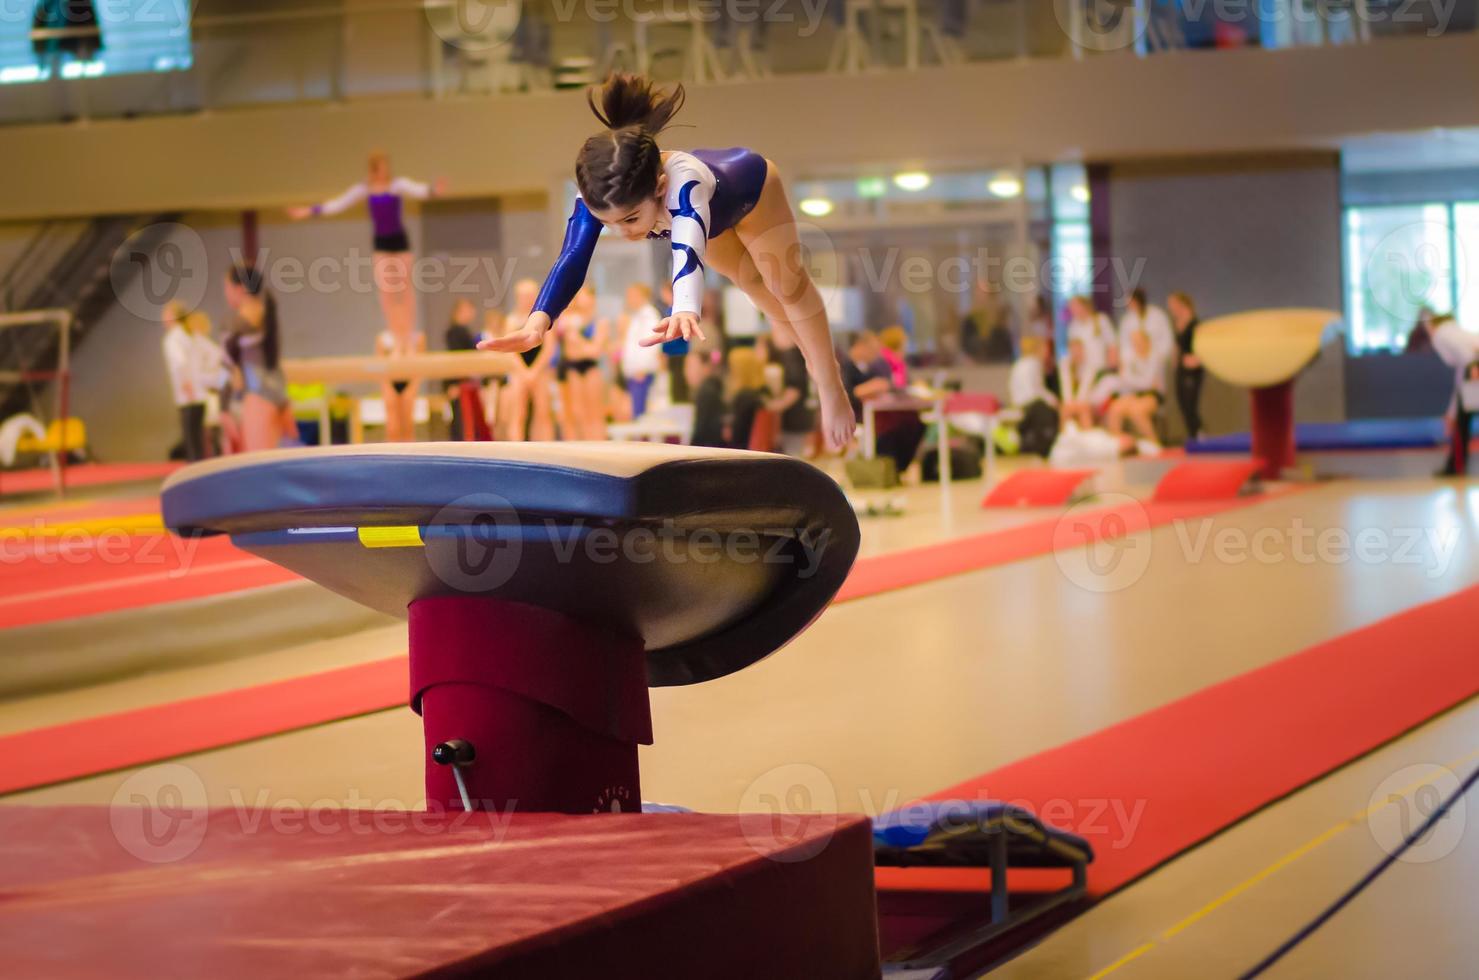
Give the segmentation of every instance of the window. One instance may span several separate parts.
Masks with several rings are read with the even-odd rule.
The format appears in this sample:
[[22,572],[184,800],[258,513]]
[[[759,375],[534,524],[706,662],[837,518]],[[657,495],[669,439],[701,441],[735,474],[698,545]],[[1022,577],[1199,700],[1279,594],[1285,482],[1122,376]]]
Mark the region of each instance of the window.
[[[1459,212],[1468,223],[1468,235],[1479,239],[1479,205],[1432,203],[1414,205],[1351,207],[1345,213],[1346,304],[1350,346],[1355,352],[1402,348],[1424,305],[1438,313],[1455,311],[1466,326],[1479,327],[1479,301],[1470,298],[1473,319],[1459,309],[1459,285],[1465,271],[1455,257],[1465,261],[1455,233],[1455,215]],[[1465,259],[1472,265],[1476,256]]]
[[1047,279],[1053,295],[1057,320],[1061,322],[1063,308],[1072,297],[1093,292],[1093,262],[1089,215],[1089,193],[1086,170],[1082,165],[1060,164],[1051,167],[1049,183],[1051,196],[1051,259]]
[[1454,206],[1454,234],[1453,238],[1455,279],[1454,288],[1456,294],[1455,313],[1461,325],[1470,330],[1479,331],[1479,203],[1461,203]]

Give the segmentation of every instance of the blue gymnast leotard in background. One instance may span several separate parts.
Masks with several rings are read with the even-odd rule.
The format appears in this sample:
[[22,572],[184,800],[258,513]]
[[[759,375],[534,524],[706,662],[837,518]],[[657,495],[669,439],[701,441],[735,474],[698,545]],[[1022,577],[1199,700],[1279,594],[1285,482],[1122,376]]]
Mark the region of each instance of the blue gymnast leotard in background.
[[[703,290],[703,257],[708,241],[731,229],[752,210],[762,194],[767,172],[766,158],[745,148],[670,153],[663,167],[668,179],[665,203],[671,218],[670,228],[649,233],[649,238],[672,238],[674,312],[700,313]],[[547,276],[534,307],[554,320],[568,305],[585,280],[602,226],[581,199],[577,199],[560,253]]]

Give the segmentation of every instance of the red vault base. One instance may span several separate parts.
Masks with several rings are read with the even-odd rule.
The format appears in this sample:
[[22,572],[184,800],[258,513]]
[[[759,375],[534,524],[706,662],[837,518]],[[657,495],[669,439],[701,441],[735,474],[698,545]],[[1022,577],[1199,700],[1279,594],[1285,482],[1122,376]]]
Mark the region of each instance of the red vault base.
[[623,977],[663,978],[871,978],[879,976],[870,824],[863,818],[656,814],[572,816],[542,813],[376,814],[370,811],[184,812],[183,820],[145,809],[0,807],[0,940],[7,977],[105,976],[198,977],[492,975],[502,978]]

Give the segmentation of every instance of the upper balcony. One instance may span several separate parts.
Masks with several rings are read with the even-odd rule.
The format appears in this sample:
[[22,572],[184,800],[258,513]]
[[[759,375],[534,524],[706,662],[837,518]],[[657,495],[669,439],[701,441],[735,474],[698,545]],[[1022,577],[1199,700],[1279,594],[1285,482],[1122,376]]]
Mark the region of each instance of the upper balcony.
[[[388,150],[404,172],[446,176],[455,196],[562,193],[573,148],[592,129],[581,89],[616,67],[690,84],[690,109],[665,139],[674,146],[743,144],[760,148],[790,175],[845,178],[856,168],[909,165],[966,168],[1290,149],[1338,150],[1352,137],[1377,132],[1479,126],[1479,35],[1473,31],[1478,0],[906,0],[350,0],[324,7],[269,0],[204,0],[186,17],[186,0],[95,0],[96,23],[41,28],[7,13],[32,1],[0,3],[0,82],[0,136],[12,148],[0,192],[0,220],[122,213],[267,208],[319,198],[341,187],[373,148]],[[87,0],[39,0],[74,11]]]
[[281,0],[198,0],[126,0],[12,0],[0,9],[0,124],[62,122],[393,97],[444,99],[584,86],[616,68],[644,71],[658,78],[705,84],[820,73],[849,74],[1032,59],[1145,58],[1188,49],[1288,48],[1379,43],[1391,37],[1432,37],[1474,30],[1478,0],[959,0],[348,0],[302,4]]

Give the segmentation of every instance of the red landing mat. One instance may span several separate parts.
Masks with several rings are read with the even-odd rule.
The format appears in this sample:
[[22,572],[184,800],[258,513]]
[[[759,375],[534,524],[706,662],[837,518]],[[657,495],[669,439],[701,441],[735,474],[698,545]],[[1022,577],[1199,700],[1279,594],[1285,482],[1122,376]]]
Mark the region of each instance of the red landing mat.
[[1162,502],[1225,499],[1235,497],[1263,466],[1261,461],[1260,460],[1196,461],[1179,464],[1167,472],[1157,485],[1152,498],[1152,502]]
[[[1472,628],[1479,611],[1479,587],[1473,587],[1330,640],[1098,732],[933,794],[932,799],[987,798],[1019,802],[1051,823],[1080,834],[1091,842],[1097,858],[1087,871],[1090,898],[1103,897],[1241,819],[1479,693],[1479,633]],[[985,889],[985,875],[922,869],[879,869],[880,888],[935,890]]]
[[1013,473],[990,491],[983,501],[982,507],[1062,506],[1067,503],[1076,489],[1086,480],[1095,475],[1096,470],[1065,470],[1044,468],[1023,470]]
[[0,940],[8,976],[269,977],[497,976],[505,980],[597,977],[696,978],[715,980],[791,977],[870,979],[879,976],[869,823],[861,818],[683,815],[417,814],[329,809],[282,811],[6,807],[0,810]]
[[[70,488],[163,479],[185,464],[177,463],[133,463],[105,464],[93,463],[70,466],[66,468],[66,485]],[[0,473],[0,496],[21,493],[50,492],[54,485],[53,476],[49,468]]]

